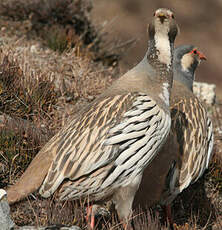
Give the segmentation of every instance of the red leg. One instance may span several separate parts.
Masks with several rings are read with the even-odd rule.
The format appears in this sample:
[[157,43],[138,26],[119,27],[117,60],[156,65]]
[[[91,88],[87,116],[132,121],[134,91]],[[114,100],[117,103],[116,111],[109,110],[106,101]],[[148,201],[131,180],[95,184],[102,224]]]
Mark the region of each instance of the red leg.
[[91,213],[91,219],[90,224],[90,228],[93,230],[95,226],[95,217],[93,213]]
[[91,230],[93,230],[95,226],[95,219],[94,215],[92,211],[92,205],[86,208],[87,210],[86,220],[88,224],[89,225]]
[[124,230],[127,230],[128,228],[128,223],[124,223],[123,221],[123,226]]
[[126,230],[135,230],[134,220],[132,218],[131,220],[127,219],[129,220],[124,220],[122,221],[123,229]]

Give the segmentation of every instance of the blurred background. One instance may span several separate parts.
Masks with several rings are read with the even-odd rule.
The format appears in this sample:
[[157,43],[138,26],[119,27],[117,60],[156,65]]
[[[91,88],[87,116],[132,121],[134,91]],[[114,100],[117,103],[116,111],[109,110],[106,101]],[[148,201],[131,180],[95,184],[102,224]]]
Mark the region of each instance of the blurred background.
[[187,44],[194,44],[204,53],[207,58],[207,61],[203,63],[198,70],[196,76],[196,80],[216,84],[217,88],[217,97],[221,99],[222,97],[222,82],[221,78],[222,68],[222,12],[222,0],[215,0],[195,1],[189,0],[183,1],[167,0],[111,0],[94,0],[94,6],[92,12],[94,23],[103,23],[108,31],[108,39],[119,39],[127,42],[128,40],[135,39],[135,42],[126,51],[121,61],[121,72],[124,72],[140,61],[146,51],[147,43],[147,24],[152,16],[154,11],[158,8],[163,7],[170,8],[174,13],[180,28],[180,33],[176,40],[176,45]]

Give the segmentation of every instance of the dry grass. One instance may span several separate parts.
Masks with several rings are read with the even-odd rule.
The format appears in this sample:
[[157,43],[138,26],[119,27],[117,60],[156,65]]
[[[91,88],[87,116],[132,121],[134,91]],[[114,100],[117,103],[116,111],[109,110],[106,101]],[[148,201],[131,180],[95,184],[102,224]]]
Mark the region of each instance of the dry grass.
[[73,225],[83,226],[86,224],[84,214],[85,216],[85,211],[83,205],[82,207],[74,202],[56,202],[52,199],[42,199],[39,197],[35,197],[35,199],[28,199],[18,204],[14,205],[11,209],[12,217],[17,225],[21,226],[28,225],[39,226],[60,225],[64,225],[68,226]]
[[[43,49],[33,54],[32,50],[33,46],[23,39],[15,45],[13,42],[4,46],[0,55],[0,67],[1,99],[0,104],[1,112],[10,116],[15,119],[19,118],[32,123],[37,128],[47,128],[48,132],[48,138],[59,129],[66,119],[68,115],[75,113],[77,106],[79,110],[80,105],[88,102],[92,100],[111,82],[114,72],[112,68],[108,69],[99,63],[93,63],[88,57],[77,57],[74,49],[61,55],[48,49]],[[34,155],[44,143],[37,143],[25,133],[13,132],[1,132],[1,139],[0,143],[2,152],[1,157],[2,161],[9,165],[13,165],[12,161],[19,158],[24,158],[26,166]],[[18,160],[19,167],[24,168],[24,165]],[[34,150],[34,154],[30,153]],[[22,171],[20,169],[15,171]]]
[[[16,223],[20,226],[28,225],[43,226],[49,226],[53,225],[60,226],[69,226],[76,225],[83,229],[87,228],[88,223],[86,221],[86,213],[87,201],[83,202],[73,202],[69,201],[63,202],[55,201],[53,198],[49,199],[44,199],[38,196],[33,195],[32,199],[29,198],[22,202],[14,205],[11,207],[12,217]],[[163,230],[167,230],[166,226],[160,224],[159,217],[158,215],[154,215],[152,211],[148,210],[144,211],[138,210],[134,212],[132,219],[135,227],[135,229],[146,230],[157,230],[161,229]],[[100,209],[96,216],[96,229],[101,229],[105,230],[112,229],[122,229],[122,225],[118,220],[117,216],[115,212],[106,212],[104,216],[104,210]]]

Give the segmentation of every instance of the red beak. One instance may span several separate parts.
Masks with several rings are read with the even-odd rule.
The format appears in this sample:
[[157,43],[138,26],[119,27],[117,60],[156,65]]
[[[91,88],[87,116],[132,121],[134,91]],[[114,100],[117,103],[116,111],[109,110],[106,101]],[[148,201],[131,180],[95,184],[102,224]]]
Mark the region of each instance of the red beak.
[[199,56],[200,59],[203,60],[207,60],[206,56],[202,53],[200,52],[198,52]]

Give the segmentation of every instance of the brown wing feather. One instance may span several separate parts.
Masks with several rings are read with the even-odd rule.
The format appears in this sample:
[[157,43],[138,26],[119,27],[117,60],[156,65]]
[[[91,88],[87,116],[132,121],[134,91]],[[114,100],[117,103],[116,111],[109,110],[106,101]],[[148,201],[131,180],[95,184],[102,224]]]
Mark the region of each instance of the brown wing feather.
[[177,166],[179,170],[178,180],[177,184],[178,188],[177,188],[180,192],[185,188],[191,183],[194,183],[201,176],[208,165],[209,158],[208,155],[212,150],[213,149],[209,150],[209,132],[211,132],[209,129],[208,119],[206,110],[196,97],[191,98],[183,99],[171,108],[172,124],[172,130],[177,139],[179,146]]

